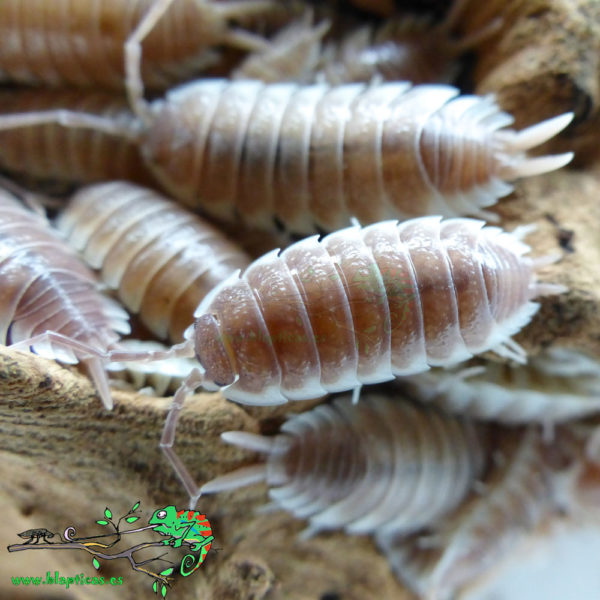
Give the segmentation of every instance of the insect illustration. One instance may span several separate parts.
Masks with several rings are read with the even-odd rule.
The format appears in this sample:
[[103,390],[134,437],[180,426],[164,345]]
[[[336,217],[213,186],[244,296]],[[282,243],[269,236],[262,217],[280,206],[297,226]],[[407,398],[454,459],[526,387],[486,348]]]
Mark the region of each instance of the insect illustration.
[[482,431],[469,422],[395,398],[366,394],[358,405],[354,405],[348,396],[293,417],[282,426],[281,433],[272,438],[244,432],[225,432],[221,437],[229,443],[266,454],[266,463],[242,468],[205,484],[200,490],[204,494],[235,488],[265,480],[270,488],[269,494],[275,505],[309,521],[306,537],[322,530],[341,529],[354,534],[372,533],[406,535],[431,525],[455,508],[467,496],[485,464],[486,453],[481,439]]
[[[156,0],[140,0],[133,3],[126,0],[93,0],[82,2],[59,0],[49,4],[43,0],[4,0],[0,5],[0,74],[4,80],[55,85],[102,86],[119,89],[124,88],[124,42],[144,16],[157,6]],[[246,0],[219,2],[208,0],[179,0],[164,3],[159,1],[163,6],[164,17],[148,36],[144,45],[145,57],[144,80],[149,87],[161,89],[189,77],[210,65],[217,59],[216,46],[225,44],[255,50],[266,43],[259,36],[231,26],[233,20],[243,25],[244,21],[277,8],[275,3],[268,0]]]
[[83,188],[77,191],[57,221],[58,227],[91,267],[101,270],[101,277],[106,285],[118,291],[119,298],[130,311],[139,314],[142,322],[158,337],[177,342],[183,340],[183,332],[193,321],[194,311],[200,302],[216,285],[241,268],[245,268],[250,261],[243,251],[207,222],[176,205],[154,191],[123,182],[112,182]]
[[180,571],[183,576],[188,576],[196,570],[204,560],[214,540],[210,524],[206,516],[196,511],[178,510],[173,506],[168,506],[155,511],[149,521],[149,525],[155,525],[154,530],[164,536],[170,537],[162,543],[178,548],[185,544],[191,547],[192,552],[201,552],[197,557],[192,554],[185,556],[181,564]]
[[[431,365],[449,366],[489,349],[522,363],[526,354],[510,337],[528,322],[540,305],[530,301],[537,296],[565,291],[562,286],[537,282],[537,268],[543,264],[523,255],[530,250],[517,236],[468,218],[442,221],[440,217],[426,217],[401,223],[389,221],[362,228],[355,226],[329,235],[319,241],[317,236],[297,242],[280,253],[278,249],[253,262],[243,274],[235,273],[209,293],[195,312],[195,324],[186,331],[186,341],[170,350],[171,355],[196,355],[201,367],[193,370],[176,393],[160,443],[192,499],[198,495],[196,484],[173,450],[177,420],[187,394],[201,385],[207,389],[220,389],[225,397],[242,403],[263,405],[318,397],[332,391],[359,390],[362,384],[380,382],[429,369]],[[143,352],[137,357],[111,350],[111,360],[145,359]],[[165,358],[165,354],[148,354],[147,358]]]
[[514,365],[489,362],[484,366],[451,370],[435,369],[428,372],[410,376],[403,381],[416,391],[412,396],[420,400],[431,401],[448,411],[477,418],[507,423],[521,423],[538,422],[542,424],[556,423],[598,412],[600,408],[600,363],[579,352],[557,347],[531,358],[526,365]]
[[0,167],[8,171],[36,178],[88,183],[101,180],[126,179],[140,183],[150,184],[154,182],[153,176],[144,163],[136,143],[122,133],[132,127],[136,119],[125,100],[111,94],[96,91],[39,89],[11,89],[0,92],[0,114],[9,119],[11,114],[17,114],[24,118],[33,118],[40,113],[60,115],[64,111],[79,111],[115,124],[113,132],[87,128],[66,128],[48,120],[24,128],[0,130]]
[[2,291],[2,308],[0,322],[0,341],[19,349],[32,350],[45,357],[68,363],[84,362],[106,407],[111,409],[112,401],[103,362],[107,350],[119,340],[119,333],[129,333],[128,314],[115,302],[99,293],[95,276],[51,229],[43,218],[25,209],[7,192],[0,190],[0,287]]
[[[40,528],[38,529],[30,529],[23,532],[16,534],[20,537],[29,540],[23,543],[26,544],[31,544],[29,543],[38,544],[41,538],[45,543],[53,543],[49,542],[47,538],[53,538],[55,534],[52,532],[44,528]],[[35,542],[33,541],[35,537]]]

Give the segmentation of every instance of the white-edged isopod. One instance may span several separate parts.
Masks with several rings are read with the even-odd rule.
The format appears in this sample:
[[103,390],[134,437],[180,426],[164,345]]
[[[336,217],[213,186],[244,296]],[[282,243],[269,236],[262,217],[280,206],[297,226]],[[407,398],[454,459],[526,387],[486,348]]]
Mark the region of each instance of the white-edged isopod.
[[40,89],[12,89],[0,91],[0,114],[6,117],[16,113],[22,118],[52,111],[58,115],[63,111],[78,111],[114,122],[115,132],[81,128],[64,128],[57,123],[47,122],[35,123],[28,127],[0,130],[0,168],[29,178],[48,179],[73,183],[91,183],[97,181],[124,179],[147,185],[156,185],[154,178],[142,159],[137,144],[121,133],[134,127],[136,120],[125,99],[107,93],[68,89],[64,90]]
[[342,529],[355,534],[373,533],[407,535],[435,523],[443,516],[457,507],[468,494],[486,464],[486,452],[481,430],[467,421],[405,401],[366,393],[357,406],[347,396],[290,418],[274,438],[243,432],[225,432],[221,437],[227,442],[266,454],[266,463],[245,467],[202,485],[202,494],[231,489],[266,480],[270,496],[276,506],[309,521],[308,535],[324,530]]
[[152,190],[123,182],[112,182],[85,187],[75,193],[57,221],[57,226],[90,266],[101,271],[101,278],[108,287],[117,290],[118,297],[131,312],[138,313],[142,322],[158,337],[176,342],[182,341],[185,329],[193,322],[194,312],[202,299],[218,284],[250,263],[250,258],[236,245],[210,224]]
[[518,132],[506,128],[514,120],[489,97],[459,96],[458,88],[442,85],[413,86],[407,83],[351,84],[333,87],[325,84],[302,86],[290,83],[265,84],[257,81],[203,80],[184,85],[148,105],[134,98],[135,111],[144,120],[139,148],[158,179],[175,198],[222,220],[240,219],[254,226],[272,229],[274,216],[290,230],[303,233],[347,227],[353,217],[366,224],[390,218],[408,218],[428,214],[490,216],[484,209],[512,191],[509,181],[558,169],[570,161],[573,153],[531,158],[525,153],[563,130],[572,119],[571,112]]
[[107,409],[113,406],[102,357],[119,339],[119,333],[129,333],[128,315],[116,302],[100,294],[95,276],[54,232],[43,218],[27,210],[10,194],[0,189],[0,342],[20,348],[33,349],[38,355],[68,363],[84,362],[88,370]]
[[431,401],[452,413],[467,415],[474,418],[509,423],[520,423],[537,422],[543,424],[556,423],[600,412],[600,364],[579,352],[557,347],[530,358],[527,365],[514,365],[489,362],[484,366],[450,370],[434,369],[427,372],[410,376],[399,383],[406,384],[414,391],[413,398],[424,401]]
[[[483,222],[467,218],[442,221],[441,217],[425,217],[404,222],[387,221],[363,228],[356,226],[323,237],[313,236],[291,245],[282,252],[275,250],[254,261],[242,275],[235,273],[209,293],[196,310],[194,326],[186,331],[187,342],[173,348],[170,355],[196,356],[201,366],[193,370],[176,393],[160,443],[192,499],[197,496],[197,485],[173,450],[177,420],[187,394],[200,386],[221,391],[225,397],[242,403],[264,405],[320,397],[328,392],[358,390],[362,384],[388,381],[395,377],[428,370],[431,365],[451,365],[490,349],[524,363],[526,353],[511,338],[535,313],[540,305],[531,301],[537,296],[565,291],[562,286],[537,282],[536,261],[523,255],[530,250],[519,238],[496,227],[485,227]],[[113,360],[128,360],[127,356],[111,353]]]
[[[0,79],[29,83],[52,85],[103,86],[122,90],[125,84],[124,61],[124,43],[144,16],[157,4],[156,0],[14,0],[3,0],[0,4]],[[176,0],[169,3],[164,16],[148,35],[144,44],[144,81],[151,88],[164,89],[176,82],[189,78],[214,62],[217,57],[216,46],[225,44],[257,49],[265,44],[260,37],[231,27],[232,19],[238,23],[277,8],[277,3],[267,0],[238,0],[219,2],[208,0]]]
[[394,571],[419,598],[434,598],[438,600],[450,600],[457,597],[456,592],[489,569],[506,555],[556,507],[553,503],[553,466],[548,456],[551,451],[543,442],[539,430],[532,428],[525,431],[504,429],[498,437],[498,445],[494,455],[497,461],[484,481],[480,494],[475,494],[453,514],[448,516],[437,530],[424,538],[417,536],[407,541],[399,536],[382,534],[377,536],[378,546],[387,557]]

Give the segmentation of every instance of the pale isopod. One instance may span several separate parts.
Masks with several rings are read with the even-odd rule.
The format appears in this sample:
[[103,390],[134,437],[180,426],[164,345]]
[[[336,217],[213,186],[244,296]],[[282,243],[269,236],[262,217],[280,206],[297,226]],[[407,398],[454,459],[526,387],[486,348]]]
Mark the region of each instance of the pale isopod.
[[434,598],[438,600],[449,600],[456,597],[456,591],[490,568],[510,551],[549,514],[555,509],[553,493],[553,466],[549,458],[550,448],[543,443],[539,430],[532,428],[524,431],[505,430],[500,438],[496,453],[496,464],[486,478],[480,494],[475,495],[452,515],[446,518],[439,528],[427,540],[417,536],[407,541],[397,536],[384,534],[377,536],[378,545],[385,554],[397,575],[421,598]]
[[[0,78],[27,83],[42,83],[54,85],[103,86],[120,89],[124,88],[124,43],[146,13],[156,4],[156,0],[55,0],[49,3],[45,0],[3,0],[0,4]],[[144,43],[145,60],[143,77],[148,87],[161,89],[190,77],[216,60],[214,47],[223,43],[253,49],[265,44],[259,37],[231,26],[232,18],[239,23],[276,8],[276,3],[266,0],[216,2],[208,0],[175,0]]]
[[124,179],[147,184],[155,183],[151,173],[144,163],[136,144],[121,133],[132,128],[136,119],[125,100],[107,93],[76,90],[32,90],[13,89],[0,91],[0,114],[7,116],[17,113],[22,117],[55,111],[59,115],[63,110],[77,111],[107,119],[114,123],[115,133],[85,128],[64,128],[57,123],[45,122],[17,129],[0,130],[0,167],[7,171],[36,178],[78,183],[90,183],[103,180]]
[[407,383],[415,390],[415,398],[426,401],[432,401],[450,412],[468,415],[475,418],[510,423],[538,422],[542,424],[555,423],[600,412],[600,363],[578,352],[561,348],[553,348],[530,359],[527,365],[514,365],[489,362],[484,366],[450,371],[439,369],[407,377],[402,383]]
[[486,454],[480,429],[468,422],[397,399],[367,394],[358,405],[353,405],[350,398],[344,398],[293,417],[282,426],[281,433],[271,438],[244,432],[227,432],[221,435],[226,442],[267,454],[265,463],[242,468],[203,485],[201,493],[210,493],[239,487],[264,480],[270,488],[269,494],[276,506],[310,521],[306,536],[326,529],[345,529],[348,533],[361,534],[372,533],[406,535],[435,523],[443,516],[457,507],[466,496],[485,465]]
[[53,233],[45,220],[21,206],[11,195],[0,189],[0,285],[2,305],[0,312],[0,339],[4,344],[33,349],[37,354],[68,363],[84,362],[96,385],[99,394],[108,409],[113,405],[101,356],[119,340],[119,333],[129,333],[128,314],[112,300],[101,295],[97,288],[97,281],[93,273],[83,264],[69,247]]
[[[523,363],[524,351],[509,337],[526,324],[540,306],[530,300],[539,295],[564,291],[563,287],[537,282],[535,261],[523,255],[530,249],[518,237],[472,219],[452,219],[441,222],[440,217],[426,217],[401,223],[389,221],[362,228],[357,226],[328,235],[320,241],[316,235],[296,243],[280,253],[278,249],[253,262],[243,274],[235,273],[209,293],[197,309],[195,325],[185,333],[189,340],[172,351],[187,356],[195,352],[202,369],[193,371],[176,394],[160,442],[193,500],[197,492],[196,483],[173,452],[176,423],[187,394],[200,385],[208,389],[220,389],[226,397],[242,403],[265,405],[318,397],[326,393],[359,388],[362,384],[380,382],[429,369],[430,365],[451,365],[489,348]],[[110,354],[116,361],[126,358]]]
[[207,222],[151,190],[123,182],[112,182],[83,188],[76,192],[57,221],[58,227],[91,267],[101,270],[101,278],[107,286],[117,290],[119,298],[132,313],[139,313],[141,321],[158,337],[177,342],[183,340],[183,332],[193,321],[193,314],[201,300],[218,284],[235,272],[249,264],[250,259],[243,251]]

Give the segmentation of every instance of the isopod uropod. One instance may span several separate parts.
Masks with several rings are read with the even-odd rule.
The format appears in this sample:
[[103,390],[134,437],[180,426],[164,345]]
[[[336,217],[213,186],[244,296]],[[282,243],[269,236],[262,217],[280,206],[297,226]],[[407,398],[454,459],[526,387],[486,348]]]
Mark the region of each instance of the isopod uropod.
[[94,274],[83,264],[69,247],[53,233],[45,220],[21,206],[11,195],[0,189],[0,299],[2,304],[0,312],[0,340],[8,345],[33,349],[37,354],[68,363],[84,362],[106,407],[111,409],[112,401],[103,363],[103,354],[119,340],[119,333],[128,333],[130,329],[126,312],[112,300],[100,294]]
[[57,221],[58,227],[91,267],[101,270],[101,278],[107,286],[117,290],[119,298],[132,313],[139,313],[141,321],[158,337],[178,342],[183,339],[183,332],[193,321],[194,310],[210,290],[233,273],[249,265],[250,259],[245,253],[210,224],[151,190],[123,182],[112,182],[82,188],[75,193]]
[[486,452],[481,436],[482,430],[466,421],[396,399],[366,394],[358,405],[353,405],[350,398],[343,398],[293,417],[282,426],[281,433],[272,438],[244,432],[227,432],[221,435],[225,441],[267,454],[266,463],[242,468],[205,484],[201,489],[203,494],[230,489],[265,480],[270,488],[269,494],[275,505],[309,521],[308,535],[327,529],[344,529],[349,533],[369,533],[407,535],[432,524],[459,505],[481,473],[486,462]]

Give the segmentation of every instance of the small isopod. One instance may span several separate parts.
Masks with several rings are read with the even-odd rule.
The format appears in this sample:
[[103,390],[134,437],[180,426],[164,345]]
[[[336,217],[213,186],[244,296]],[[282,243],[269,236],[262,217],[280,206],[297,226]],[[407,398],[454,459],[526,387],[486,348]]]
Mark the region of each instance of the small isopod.
[[429,539],[416,536],[408,541],[398,536],[384,534],[377,536],[378,546],[387,557],[395,572],[419,598],[434,598],[438,600],[450,600],[457,597],[455,593],[490,568],[510,551],[549,514],[557,508],[553,505],[553,467],[548,459],[549,448],[542,441],[539,430],[532,428],[523,431],[504,430],[495,453],[497,460],[484,482],[481,494],[475,495],[452,515],[448,516],[437,530],[432,533]]
[[226,442],[267,454],[265,464],[245,467],[207,483],[200,488],[202,493],[212,493],[263,481],[271,488],[269,494],[275,505],[310,521],[305,536],[324,530],[341,529],[354,534],[383,534],[406,535],[431,525],[458,506],[468,493],[485,465],[486,454],[480,430],[468,422],[397,399],[367,394],[358,405],[353,405],[350,398],[343,398],[293,417],[282,426],[281,433],[271,438],[245,432],[227,432],[221,435]]
[[132,128],[136,119],[124,99],[107,93],[76,90],[34,90],[12,89],[0,91],[0,114],[7,116],[17,113],[23,118],[53,111],[59,119],[62,111],[78,111],[114,122],[114,132],[82,128],[65,128],[56,123],[44,122],[17,129],[0,130],[0,169],[40,179],[49,179],[73,183],[90,183],[104,180],[125,179],[148,185],[156,183],[151,173],[144,163],[136,144],[122,133]]
[[128,315],[116,302],[99,294],[96,277],[78,258],[63,241],[57,237],[43,218],[27,210],[7,192],[0,190],[0,287],[2,304],[0,312],[0,340],[6,344],[33,350],[42,356],[68,363],[84,362],[107,409],[113,406],[102,357],[119,339],[119,333],[129,333]]
[[141,321],[159,338],[180,342],[183,338],[183,332],[193,321],[194,311],[207,293],[233,273],[249,265],[250,259],[243,251],[207,222],[151,190],[123,182],[112,182],[83,188],[75,193],[57,221],[57,226],[92,268],[100,269],[103,282],[110,288],[118,290],[119,299],[133,313],[139,313]]
[[[523,255],[530,250],[517,236],[472,219],[451,219],[442,222],[440,217],[425,217],[401,223],[389,221],[362,228],[355,226],[326,236],[320,241],[317,235],[297,242],[283,251],[275,250],[252,263],[241,276],[238,272],[214,288],[196,309],[195,324],[186,331],[187,341],[172,350],[172,354],[189,356],[194,352],[201,366],[193,370],[176,394],[160,442],[192,499],[198,487],[173,450],[177,420],[187,394],[201,385],[207,389],[220,389],[227,398],[243,403],[264,405],[320,397],[328,392],[358,390],[362,384],[386,381],[394,377],[424,371],[431,365],[452,365],[489,349],[524,363],[524,351],[510,337],[528,322],[540,305],[531,301],[536,296],[564,291],[564,287],[537,282],[536,261]],[[125,360],[129,357],[110,353],[113,360]]]
[[[156,0],[52,0],[3,0],[0,4],[0,78],[25,83],[41,83],[53,85],[102,86],[118,89],[124,88],[124,43],[141,19],[157,4]],[[265,45],[260,37],[231,26],[232,19],[243,25],[245,20],[277,8],[274,2],[267,0],[244,0],[221,2],[206,0],[177,0],[166,4],[164,17],[147,37],[144,46],[145,60],[143,78],[149,88],[162,89],[190,77],[216,60],[215,46],[224,44],[254,49]]]
[[451,412],[476,418],[508,423],[520,423],[537,422],[544,424],[556,423],[600,412],[600,363],[578,352],[561,348],[553,348],[530,359],[527,365],[514,366],[509,364],[489,363],[482,367],[451,370],[435,369],[428,372],[410,376],[405,380],[416,392],[414,397],[420,400],[431,401]]

